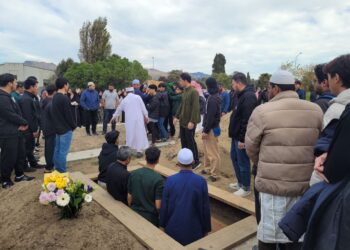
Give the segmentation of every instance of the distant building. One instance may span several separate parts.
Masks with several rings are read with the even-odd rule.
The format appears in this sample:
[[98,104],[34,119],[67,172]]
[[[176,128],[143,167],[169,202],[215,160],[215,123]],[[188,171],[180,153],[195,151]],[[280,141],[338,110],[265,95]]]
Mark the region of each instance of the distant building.
[[24,81],[27,77],[31,76],[35,76],[38,80],[39,81],[39,85],[41,88],[44,84],[48,83],[49,79],[53,77],[55,75],[56,65],[52,63],[38,62],[30,61],[26,61],[23,63],[6,63],[0,64],[0,74],[6,73],[10,73],[17,76],[17,80],[20,81]]

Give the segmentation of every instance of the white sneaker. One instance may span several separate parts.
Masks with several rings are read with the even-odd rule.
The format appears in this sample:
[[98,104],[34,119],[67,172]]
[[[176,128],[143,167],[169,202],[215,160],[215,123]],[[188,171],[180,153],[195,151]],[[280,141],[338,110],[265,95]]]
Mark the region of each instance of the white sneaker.
[[229,186],[229,188],[235,190],[239,190],[240,189],[240,185],[237,183],[230,183]]
[[250,195],[251,191],[245,191],[244,189],[240,188],[238,191],[234,192],[234,195],[242,197],[246,197],[246,196]]

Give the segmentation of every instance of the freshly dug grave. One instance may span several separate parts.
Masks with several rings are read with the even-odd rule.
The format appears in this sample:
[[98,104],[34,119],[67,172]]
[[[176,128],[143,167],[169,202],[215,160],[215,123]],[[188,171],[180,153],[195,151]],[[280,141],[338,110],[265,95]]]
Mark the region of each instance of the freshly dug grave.
[[19,183],[9,190],[0,189],[0,243],[1,249],[103,249],[146,249],[131,233],[103,208],[95,202],[84,205],[78,218],[70,220],[59,220],[59,210],[54,207],[41,205],[38,201],[38,196],[41,190],[41,182],[37,179],[36,181]]

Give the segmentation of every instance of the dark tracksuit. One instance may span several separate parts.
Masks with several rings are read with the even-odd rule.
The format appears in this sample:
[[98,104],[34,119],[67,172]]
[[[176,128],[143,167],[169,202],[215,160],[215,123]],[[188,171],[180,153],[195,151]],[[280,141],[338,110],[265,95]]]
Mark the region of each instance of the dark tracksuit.
[[[158,121],[159,120],[160,110],[160,102],[159,97],[158,95],[154,95],[149,101],[146,107],[147,107],[149,119],[150,118]],[[149,127],[151,131],[152,135],[152,144],[154,144],[158,138],[159,134],[158,122],[151,122],[150,120],[149,125]]]
[[13,169],[15,169],[15,173],[18,177],[23,175],[23,164],[19,164],[18,159],[23,159],[23,156],[20,155],[25,153],[23,148],[24,144],[18,129],[20,126],[27,125],[27,121],[22,117],[21,112],[19,107],[11,96],[11,95],[4,91],[0,90],[0,144],[1,154],[0,158],[1,180],[3,182],[9,182]]
[[38,165],[38,163],[34,156],[35,140],[33,133],[38,132],[39,128],[40,120],[40,104],[38,98],[33,94],[25,91],[22,97],[18,102],[24,119],[27,120],[29,127],[25,134],[25,138],[26,158],[32,168]]
[[54,152],[55,146],[55,136],[56,138],[55,128],[52,116],[52,97],[47,97],[43,103],[42,107],[43,111],[42,116],[42,126],[43,132],[45,139],[45,153],[46,169],[48,170],[52,170],[54,166],[53,159]]

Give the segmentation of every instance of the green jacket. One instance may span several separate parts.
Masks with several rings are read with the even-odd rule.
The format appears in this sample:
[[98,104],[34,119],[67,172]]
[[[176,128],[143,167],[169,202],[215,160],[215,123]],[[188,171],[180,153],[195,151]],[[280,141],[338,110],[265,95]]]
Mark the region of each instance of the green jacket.
[[199,96],[197,92],[194,88],[190,87],[189,87],[184,90],[184,91],[182,95],[182,101],[176,115],[176,118],[178,118],[180,123],[180,126],[184,127],[188,127],[187,126],[190,121],[196,125],[201,121],[200,114],[199,100]]
[[171,94],[173,95],[169,95],[169,97],[171,101],[172,105],[172,116],[176,116],[177,112],[178,111],[181,104],[182,98],[182,94]]

